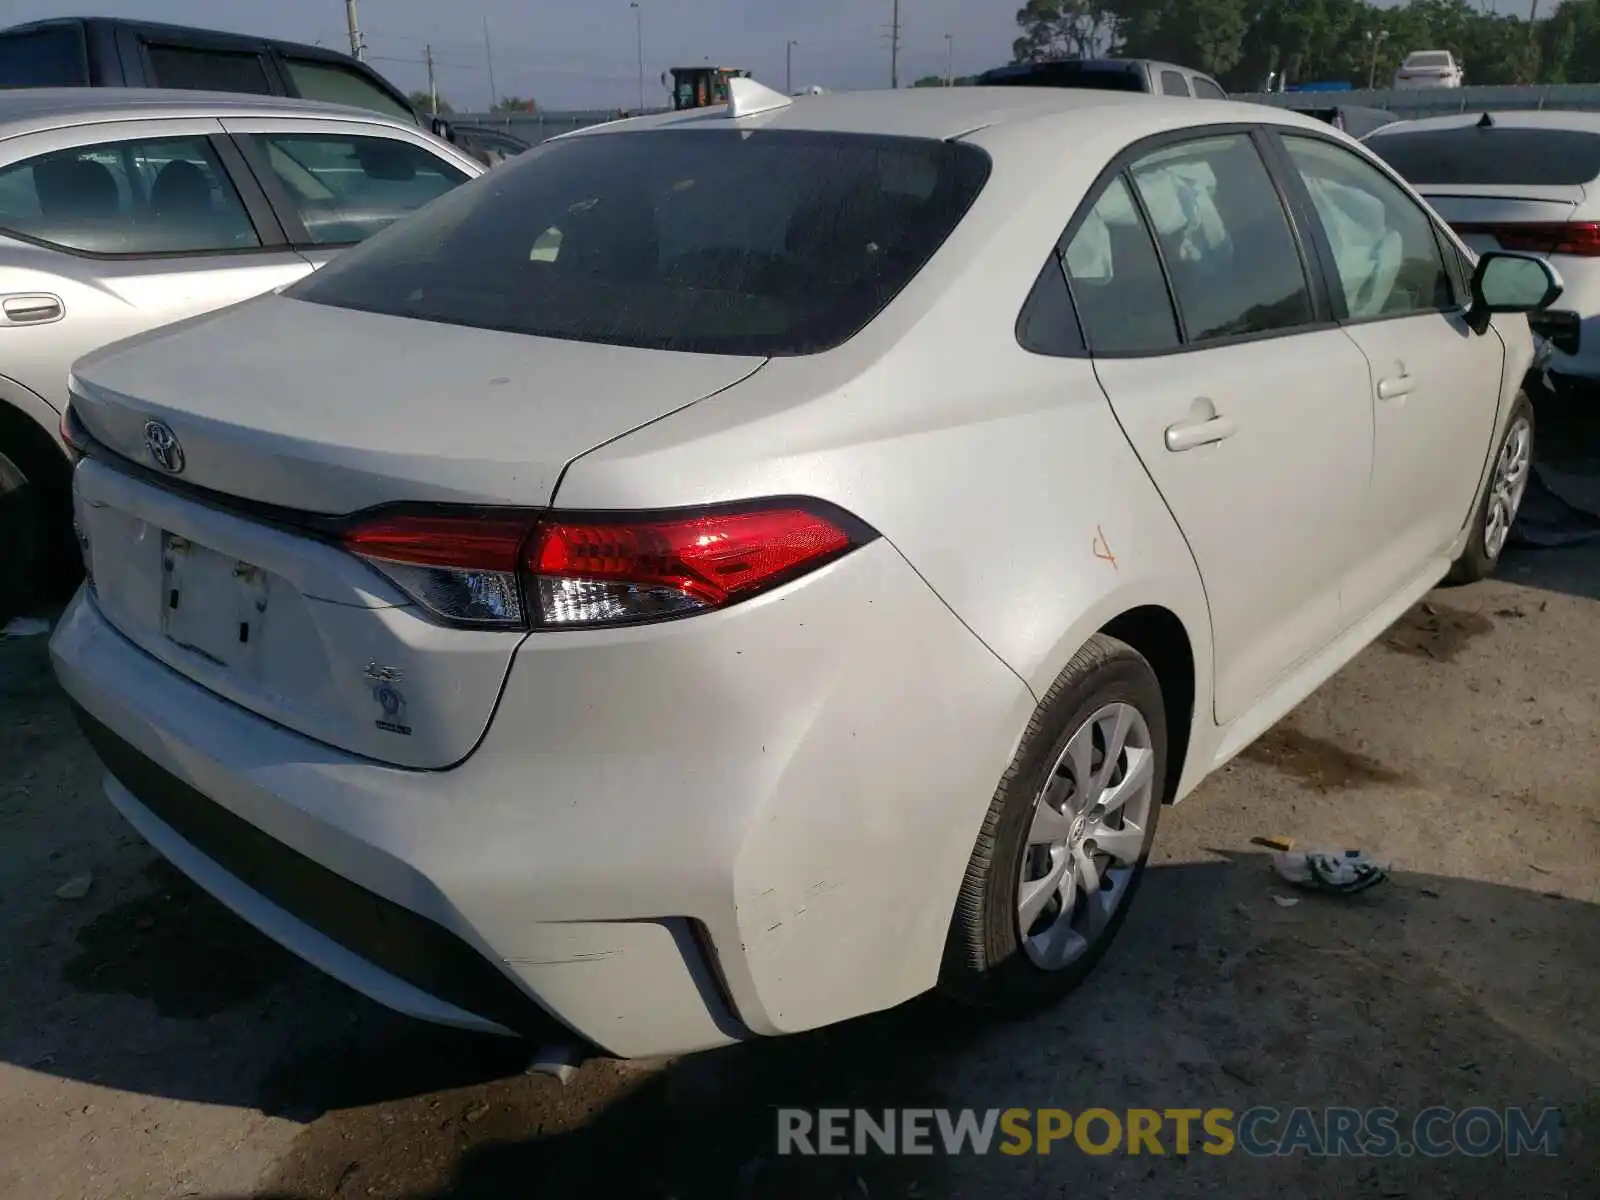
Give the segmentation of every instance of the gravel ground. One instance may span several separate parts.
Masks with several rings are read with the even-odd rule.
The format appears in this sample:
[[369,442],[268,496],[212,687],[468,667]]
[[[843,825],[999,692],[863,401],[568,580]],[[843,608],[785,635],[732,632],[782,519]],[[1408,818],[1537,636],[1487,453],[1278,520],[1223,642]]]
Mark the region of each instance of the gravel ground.
[[[1241,758],[1163,819],[1155,863],[1118,945],[1089,984],[1057,1009],[1022,1023],[979,1023],[929,1001],[817,1034],[656,1064],[588,1063],[568,1086],[522,1073],[518,1047],[406,1023],[303,967],[160,864],[99,797],[96,766],[49,675],[43,638],[0,641],[0,1196],[46,1199],[604,1196],[800,1200],[1091,1195],[1275,1197],[1593,1197],[1600,1169],[1600,835],[1600,545],[1515,554],[1502,581],[1436,593]],[[1564,1116],[1561,1154],[1548,1160],[1084,1155],[1067,1146],[1046,1157],[775,1158],[773,1107],[1244,1108],[1255,1106],[1559,1107]],[[1396,863],[1392,881],[1359,897],[1281,904],[1259,835],[1365,848]]]

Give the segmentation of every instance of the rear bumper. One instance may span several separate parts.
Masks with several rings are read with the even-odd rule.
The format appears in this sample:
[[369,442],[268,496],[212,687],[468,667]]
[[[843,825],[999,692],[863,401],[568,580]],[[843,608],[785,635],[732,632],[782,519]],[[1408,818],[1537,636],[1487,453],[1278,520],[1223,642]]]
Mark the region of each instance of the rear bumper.
[[1025,687],[958,622],[887,543],[878,542],[779,592],[731,611],[656,627],[530,639],[514,665],[493,724],[480,750],[453,771],[417,772],[364,761],[267,722],[171,671],[120,636],[81,592],[51,640],[56,670],[109,770],[109,799],[163,853],[241,916],[304,958],[376,1000],[423,1019],[493,1032],[532,1032],[543,1009],[585,1038],[624,1057],[675,1053],[812,1027],[894,1005],[935,983],[954,897],[990,796],[1034,704]]

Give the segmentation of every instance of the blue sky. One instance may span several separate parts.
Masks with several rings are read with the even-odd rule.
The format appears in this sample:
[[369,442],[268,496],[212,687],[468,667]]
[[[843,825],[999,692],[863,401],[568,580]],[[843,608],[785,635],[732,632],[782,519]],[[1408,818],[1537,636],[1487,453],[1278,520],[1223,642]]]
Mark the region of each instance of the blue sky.
[[[441,91],[458,108],[482,108],[490,98],[482,26],[487,18],[494,46],[495,80],[500,93],[534,97],[549,108],[613,107],[637,104],[636,25],[628,0],[358,0],[361,24],[373,65],[407,90],[424,86],[423,47],[433,43]],[[786,42],[794,39],[794,84],[852,88],[888,85],[888,27],[893,0],[641,0],[647,99],[652,105],[666,100],[658,78],[666,67],[711,61],[752,69],[763,81],[783,86]],[[344,0],[10,0],[0,6],[5,22],[96,12],[239,30],[347,48]],[[949,33],[957,75],[1007,62],[1020,0],[902,0],[901,82],[944,71]],[[1526,13],[1529,0],[1498,0],[1500,11]]]

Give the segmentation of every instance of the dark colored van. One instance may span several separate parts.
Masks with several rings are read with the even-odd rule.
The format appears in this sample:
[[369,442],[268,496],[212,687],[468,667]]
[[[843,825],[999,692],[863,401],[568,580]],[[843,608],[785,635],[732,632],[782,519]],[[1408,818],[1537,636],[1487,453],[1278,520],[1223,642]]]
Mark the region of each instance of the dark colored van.
[[[89,17],[40,20],[0,30],[0,88],[95,87],[147,87],[278,95],[364,108],[430,128],[430,120],[416,111],[404,94],[367,65],[347,55],[324,48],[246,35],[120,18]],[[431,131],[448,137],[446,123],[434,120]]]

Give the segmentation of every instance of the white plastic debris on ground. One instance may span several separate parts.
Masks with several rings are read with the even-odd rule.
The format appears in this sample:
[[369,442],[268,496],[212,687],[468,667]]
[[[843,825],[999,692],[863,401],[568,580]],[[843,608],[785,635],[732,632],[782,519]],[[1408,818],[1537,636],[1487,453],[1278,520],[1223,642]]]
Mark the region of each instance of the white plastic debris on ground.
[[51,627],[49,622],[43,619],[27,617],[16,617],[0,628],[0,639],[36,637],[49,634]]

